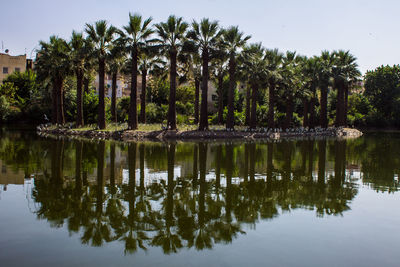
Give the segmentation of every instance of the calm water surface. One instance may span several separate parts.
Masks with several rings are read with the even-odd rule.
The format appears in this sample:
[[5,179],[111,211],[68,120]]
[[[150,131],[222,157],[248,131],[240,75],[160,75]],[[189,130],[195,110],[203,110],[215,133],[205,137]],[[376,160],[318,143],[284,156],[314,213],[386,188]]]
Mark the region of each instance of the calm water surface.
[[349,141],[325,140],[282,141],[275,143],[131,143],[71,141],[47,139],[36,136],[35,132],[3,129],[0,134],[0,266],[400,266],[400,196],[399,192],[400,152],[400,135],[376,134]]

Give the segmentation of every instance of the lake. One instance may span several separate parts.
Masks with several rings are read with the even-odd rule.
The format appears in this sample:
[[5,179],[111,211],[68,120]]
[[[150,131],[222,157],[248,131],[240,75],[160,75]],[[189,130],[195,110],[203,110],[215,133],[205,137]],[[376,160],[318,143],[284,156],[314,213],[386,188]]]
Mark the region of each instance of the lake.
[[42,138],[29,130],[2,129],[0,133],[0,265],[5,266],[400,266],[400,199],[399,191],[400,153],[400,134],[369,134],[354,140],[317,139],[271,142],[249,142],[159,143],[155,142],[129,143]]

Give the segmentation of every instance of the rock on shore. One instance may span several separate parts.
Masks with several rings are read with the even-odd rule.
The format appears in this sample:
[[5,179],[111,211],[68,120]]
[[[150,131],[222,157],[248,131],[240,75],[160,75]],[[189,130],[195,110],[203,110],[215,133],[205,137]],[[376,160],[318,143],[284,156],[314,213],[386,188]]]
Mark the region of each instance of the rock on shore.
[[357,138],[362,136],[362,132],[356,129],[350,128],[336,128],[332,127],[325,129],[319,128],[311,129],[297,128],[285,130],[279,129],[271,129],[263,128],[252,131],[248,130],[244,131],[211,130],[207,131],[175,131],[171,130],[149,131],[151,132],[124,130],[126,131],[110,131],[88,130],[87,131],[77,130],[61,127],[52,127],[49,125],[41,125],[37,127],[37,132],[41,135],[70,136],[83,137],[91,139],[109,139],[125,141],[160,140],[158,141],[175,140],[219,140],[224,139],[228,140],[233,139],[242,139],[246,140],[257,139],[273,140],[298,138],[307,137],[326,137],[349,138]]

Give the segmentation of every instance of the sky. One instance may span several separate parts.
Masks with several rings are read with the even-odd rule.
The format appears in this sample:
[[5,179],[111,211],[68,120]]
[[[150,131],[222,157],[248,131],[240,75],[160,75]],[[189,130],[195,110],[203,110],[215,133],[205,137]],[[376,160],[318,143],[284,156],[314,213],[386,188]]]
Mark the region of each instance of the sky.
[[400,1],[377,0],[337,0],[333,1],[323,0],[240,0],[140,0],[66,0],[0,0],[0,53],[5,51],[1,48],[9,49],[11,55],[27,54],[28,58],[34,56],[40,40],[47,41],[52,34],[68,39],[72,30],[83,31],[86,23],[92,23],[103,18],[118,28],[128,23],[128,13],[139,13],[145,17],[152,17],[155,23],[164,21],[172,14],[182,17],[188,22],[206,17],[219,21],[221,26],[238,25],[241,31],[252,36],[250,42],[261,42],[266,48],[277,48],[282,51],[290,50],[306,56],[319,55],[322,50],[331,50],[340,49],[349,50],[355,56],[362,72],[373,69],[381,65],[400,64],[400,15]]

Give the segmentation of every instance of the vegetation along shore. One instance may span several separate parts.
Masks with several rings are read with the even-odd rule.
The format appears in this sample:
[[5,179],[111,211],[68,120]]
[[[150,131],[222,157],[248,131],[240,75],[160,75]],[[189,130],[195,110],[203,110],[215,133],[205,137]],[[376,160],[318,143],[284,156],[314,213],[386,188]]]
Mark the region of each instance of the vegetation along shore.
[[[129,14],[126,25],[119,30],[104,20],[85,25],[82,32],[73,31],[70,40],[65,40],[55,35],[40,43],[33,69],[23,73],[16,72],[7,76],[0,87],[0,119],[2,123],[25,122],[39,124],[38,131],[44,133],[92,136],[118,136],[123,139],[160,138],[194,139],[201,138],[268,138],[317,135],[322,136],[360,136],[360,131],[348,129],[356,127],[368,128],[399,127],[400,66],[382,66],[361,76],[355,56],[346,50],[324,51],[312,57],[303,56],[294,51],[281,52],[277,49],[266,48],[260,43],[250,43],[251,37],[240,31],[238,26],[222,28],[218,22],[206,18],[188,23],[181,17],[171,15],[165,22],[153,23],[152,17],[144,18],[138,14]],[[125,125],[124,129],[114,130],[106,125]],[[179,125],[190,125],[190,130],[177,129]],[[148,130],[142,131],[139,125],[149,125]],[[122,86],[120,82],[124,77],[126,86]]]

